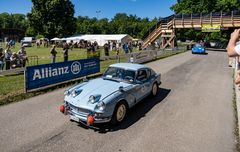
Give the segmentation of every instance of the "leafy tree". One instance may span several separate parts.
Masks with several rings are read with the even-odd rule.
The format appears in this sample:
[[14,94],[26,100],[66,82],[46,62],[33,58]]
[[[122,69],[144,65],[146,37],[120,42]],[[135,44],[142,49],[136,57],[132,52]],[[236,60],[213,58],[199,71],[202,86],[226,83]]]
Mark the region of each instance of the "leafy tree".
[[46,37],[51,38],[56,36],[63,37],[72,35],[75,32],[76,28],[76,20],[74,17],[74,6],[71,2],[70,0],[32,0],[33,6],[31,12],[27,14],[31,28],[33,29],[35,34],[40,34],[45,36]]
[[26,30],[27,28],[27,23],[28,25],[26,18],[26,16],[22,14],[13,14],[3,13],[1,14],[0,15],[0,28],[6,28],[19,29]]

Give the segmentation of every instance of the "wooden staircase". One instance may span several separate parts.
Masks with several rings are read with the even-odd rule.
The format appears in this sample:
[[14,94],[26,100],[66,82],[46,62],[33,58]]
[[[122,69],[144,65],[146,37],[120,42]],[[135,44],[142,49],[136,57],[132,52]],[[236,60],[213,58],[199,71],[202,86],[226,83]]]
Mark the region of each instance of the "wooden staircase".
[[149,34],[143,41],[143,48],[146,48],[154,42],[160,37],[161,37],[162,42],[162,46],[161,46],[163,49],[167,47],[168,45],[172,45],[172,41],[173,41],[175,36],[174,34],[173,25],[173,21],[169,21],[171,22],[163,22],[155,26],[157,27],[150,33]]

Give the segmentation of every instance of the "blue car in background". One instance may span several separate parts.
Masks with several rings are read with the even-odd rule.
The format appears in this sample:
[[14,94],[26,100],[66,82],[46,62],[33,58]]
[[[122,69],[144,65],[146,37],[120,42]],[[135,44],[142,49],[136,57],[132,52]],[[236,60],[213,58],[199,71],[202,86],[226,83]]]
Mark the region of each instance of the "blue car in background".
[[152,69],[144,65],[139,64],[127,63],[118,63],[110,65],[102,77],[87,81],[72,87],[65,91],[64,105],[60,106],[60,111],[65,114],[69,115],[71,120],[79,122],[84,122],[88,125],[92,125],[95,123],[99,123],[110,122],[113,124],[117,124],[123,121],[126,116],[128,110],[140,101],[149,95],[156,96],[158,91],[159,86],[161,83],[161,75],[157,73]]
[[196,43],[192,49],[192,54],[198,54],[196,53],[201,54],[205,54],[206,53],[205,48],[205,47],[198,43],[197,44]]

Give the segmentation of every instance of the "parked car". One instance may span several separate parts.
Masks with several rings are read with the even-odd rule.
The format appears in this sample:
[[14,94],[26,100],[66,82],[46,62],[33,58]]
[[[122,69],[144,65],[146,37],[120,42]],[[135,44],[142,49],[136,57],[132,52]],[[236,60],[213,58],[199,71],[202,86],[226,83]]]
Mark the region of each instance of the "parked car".
[[140,101],[149,95],[156,96],[158,91],[159,86],[161,83],[161,74],[158,74],[153,70],[145,65],[129,63],[119,63],[110,65],[101,78],[98,78],[84,82],[72,87],[65,91],[64,104],[60,106],[60,111],[65,114],[69,115],[71,120],[79,122],[83,122],[89,125],[93,125],[93,123],[99,123],[110,122],[113,124],[117,124],[122,122],[125,118],[128,110],[135,105]]
[[192,54],[198,53],[201,54],[205,54],[206,53],[205,48],[205,47],[198,43],[197,44],[196,43],[192,49]]
[[24,37],[22,41],[21,39],[21,45],[24,45],[26,47],[31,47],[33,42],[34,44],[35,42],[35,41],[34,37]]

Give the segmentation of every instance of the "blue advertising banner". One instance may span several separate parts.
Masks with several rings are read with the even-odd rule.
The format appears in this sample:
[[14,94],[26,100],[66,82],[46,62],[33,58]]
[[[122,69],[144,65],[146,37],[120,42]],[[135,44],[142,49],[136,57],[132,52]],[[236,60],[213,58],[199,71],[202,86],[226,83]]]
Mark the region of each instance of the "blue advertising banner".
[[47,64],[35,66],[30,66],[26,68],[25,75],[25,86],[27,91],[30,90],[51,85],[73,79],[81,77],[100,72],[100,62],[99,58],[91,58],[89,59],[77,60],[65,62],[55,63],[51,64]]

